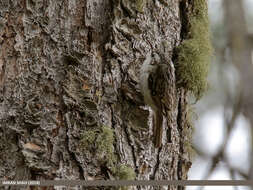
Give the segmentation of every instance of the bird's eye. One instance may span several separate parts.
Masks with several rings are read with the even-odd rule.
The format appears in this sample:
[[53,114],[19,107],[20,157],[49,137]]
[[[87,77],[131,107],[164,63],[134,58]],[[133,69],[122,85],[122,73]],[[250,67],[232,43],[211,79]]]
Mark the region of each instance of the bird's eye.
[[155,86],[154,81],[152,74],[150,74],[148,78],[148,85],[149,89],[153,89],[151,91],[151,95],[154,96],[156,96],[156,92],[154,84]]
[[153,83],[153,79],[152,75],[149,75],[148,80],[149,85],[152,85]]

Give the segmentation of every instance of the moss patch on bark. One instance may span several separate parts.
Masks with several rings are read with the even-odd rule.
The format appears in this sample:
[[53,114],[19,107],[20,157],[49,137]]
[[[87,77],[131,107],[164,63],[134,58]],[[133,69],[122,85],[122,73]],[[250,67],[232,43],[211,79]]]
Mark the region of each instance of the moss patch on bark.
[[197,100],[201,98],[203,94],[206,90],[208,85],[207,80],[207,76],[211,59],[212,51],[212,47],[210,39],[209,25],[208,14],[208,10],[206,0],[194,0],[192,10],[189,17],[189,29],[187,37],[181,44],[177,49],[177,59],[178,63],[176,66],[177,83],[193,93]]

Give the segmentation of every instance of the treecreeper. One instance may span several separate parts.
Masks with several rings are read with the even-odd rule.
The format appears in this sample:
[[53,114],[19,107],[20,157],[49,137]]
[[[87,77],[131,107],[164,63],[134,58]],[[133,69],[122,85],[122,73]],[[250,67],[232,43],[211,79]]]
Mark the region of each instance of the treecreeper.
[[150,106],[153,111],[153,124],[154,146],[159,149],[162,145],[163,125],[163,118],[166,114],[166,111],[169,107],[168,92],[169,78],[168,65],[162,61],[164,61],[158,53],[149,53],[146,58],[141,67],[140,72],[140,89],[142,94],[144,98],[144,101],[146,105]]

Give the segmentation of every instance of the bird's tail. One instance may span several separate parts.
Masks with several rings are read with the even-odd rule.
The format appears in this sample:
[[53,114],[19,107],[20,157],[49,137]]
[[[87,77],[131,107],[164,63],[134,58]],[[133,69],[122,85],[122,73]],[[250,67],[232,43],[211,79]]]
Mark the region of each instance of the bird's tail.
[[153,126],[154,142],[154,143],[155,148],[160,148],[162,144],[162,140],[163,128],[163,117],[162,112],[158,111],[156,111],[155,116],[155,122]]

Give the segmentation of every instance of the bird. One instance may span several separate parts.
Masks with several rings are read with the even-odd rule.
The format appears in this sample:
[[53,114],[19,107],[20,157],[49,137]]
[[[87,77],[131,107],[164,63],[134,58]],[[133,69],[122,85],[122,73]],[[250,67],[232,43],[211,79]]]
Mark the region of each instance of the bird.
[[148,53],[140,69],[140,89],[142,94],[144,98],[144,101],[146,105],[150,106],[154,113],[153,127],[154,145],[156,148],[160,148],[162,145],[163,123],[163,117],[166,113],[166,108],[167,110],[169,106],[169,102],[166,97],[168,92],[169,79],[168,66],[164,61],[158,53],[154,52],[152,53]]

